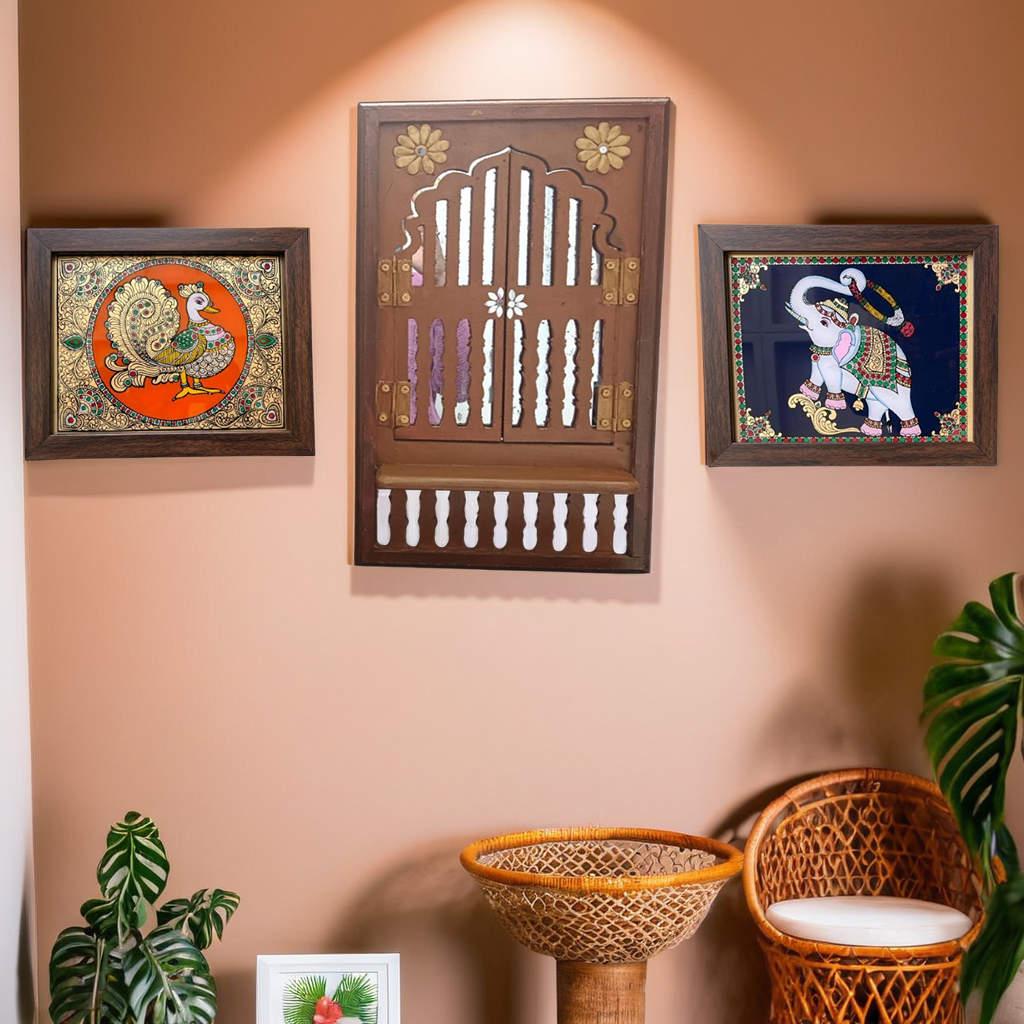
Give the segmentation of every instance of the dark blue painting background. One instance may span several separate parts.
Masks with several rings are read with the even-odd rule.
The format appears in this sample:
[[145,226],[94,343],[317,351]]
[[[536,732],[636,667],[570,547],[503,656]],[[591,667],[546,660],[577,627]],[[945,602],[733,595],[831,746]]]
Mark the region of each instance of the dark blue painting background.
[[[760,416],[769,410],[772,427],[785,436],[816,436],[803,409],[788,409],[787,400],[811,374],[810,338],[785,308],[793,285],[802,277],[814,274],[838,281],[840,272],[848,266],[862,270],[868,279],[880,285],[894,297],[916,329],[909,339],[868,313],[852,299],[848,299],[850,311],[859,313],[861,325],[878,327],[896,339],[906,355],[912,370],[912,402],[925,437],[940,428],[937,414],[950,412],[959,398],[959,294],[950,283],[937,290],[938,279],[929,265],[890,265],[850,263],[771,266],[761,272],[760,280],[767,290],[750,290],[741,302],[745,403],[753,415]],[[867,409],[857,412],[852,407],[855,396],[847,394],[848,409],[837,412],[836,427],[860,426]],[[892,311],[887,301],[865,289],[865,299],[887,317]],[[811,302],[838,297],[837,293],[815,286],[806,297]],[[900,425],[895,415],[888,426],[897,434]]]

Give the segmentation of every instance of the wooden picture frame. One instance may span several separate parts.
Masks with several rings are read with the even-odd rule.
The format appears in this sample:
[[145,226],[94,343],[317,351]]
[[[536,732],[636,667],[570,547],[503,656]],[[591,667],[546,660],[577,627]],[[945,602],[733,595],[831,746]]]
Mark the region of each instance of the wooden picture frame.
[[707,466],[798,465],[993,465],[996,458],[996,361],[999,228],[991,225],[857,225],[821,226],[702,225],[698,227],[705,395],[705,445]]
[[308,229],[28,229],[26,249],[24,350],[25,459],[240,455],[310,455],[314,454]]

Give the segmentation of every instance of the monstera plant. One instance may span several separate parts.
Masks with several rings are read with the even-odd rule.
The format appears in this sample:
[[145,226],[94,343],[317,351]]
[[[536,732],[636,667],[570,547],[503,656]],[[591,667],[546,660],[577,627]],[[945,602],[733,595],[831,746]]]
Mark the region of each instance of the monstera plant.
[[[191,898],[174,899],[154,908],[168,881],[169,863],[156,826],[150,818],[131,812],[108,832],[105,852],[96,871],[102,897],[88,900],[80,908],[87,927],[68,927],[58,935],[50,958],[50,1016],[54,1024],[211,1024],[218,1009],[216,987],[202,950],[218,937],[239,904],[238,895],[219,889],[197,891]],[[141,931],[155,908],[155,926],[145,934]]]
[[1009,573],[992,581],[989,588],[991,607],[971,601],[936,641],[932,652],[943,661],[930,669],[925,683],[923,720],[927,723],[926,743],[936,779],[952,810],[981,877],[986,899],[986,919],[980,935],[965,955],[961,985],[964,1000],[976,989],[981,993],[981,1024],[990,1023],[999,1001],[1024,959],[1024,883],[1016,848],[1004,821],[1006,777],[1018,745],[1024,692],[1024,628],[1020,574]]

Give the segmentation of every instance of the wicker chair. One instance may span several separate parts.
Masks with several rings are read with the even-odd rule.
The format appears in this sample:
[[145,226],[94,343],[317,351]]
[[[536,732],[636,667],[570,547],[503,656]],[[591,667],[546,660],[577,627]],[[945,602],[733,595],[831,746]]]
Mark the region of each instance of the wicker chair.
[[[914,776],[877,769],[853,769],[817,777],[793,787],[762,811],[747,842],[743,875],[746,900],[758,926],[771,981],[771,1022],[778,1024],[962,1024],[959,977],[962,954],[981,928],[982,904],[966,850],[939,790],[932,783]],[[962,938],[940,943],[899,948],[837,945],[801,939],[780,932],[765,916],[766,907],[783,900],[852,895],[905,897],[943,904],[967,915],[974,924]]]

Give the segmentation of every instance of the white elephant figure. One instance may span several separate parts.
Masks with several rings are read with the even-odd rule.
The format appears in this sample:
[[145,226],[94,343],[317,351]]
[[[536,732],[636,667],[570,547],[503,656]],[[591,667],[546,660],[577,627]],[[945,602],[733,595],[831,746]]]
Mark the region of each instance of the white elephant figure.
[[[786,308],[811,338],[811,376],[799,387],[802,393],[816,402],[820,401],[822,388],[826,391],[823,404],[830,409],[846,409],[846,391],[867,403],[867,415],[860,429],[866,435],[879,436],[883,434],[882,420],[886,410],[899,419],[901,436],[919,436],[921,428],[911,402],[911,369],[904,352],[892,336],[879,328],[861,324],[857,313],[850,315],[848,297],[852,297],[879,320],[899,329],[908,338],[913,332],[913,327],[888,292],[869,281],[859,269],[845,268],[837,281],[818,275],[804,276],[794,285]],[[893,306],[893,314],[886,318],[864,296],[865,289],[874,291]],[[807,300],[809,290],[817,287],[837,293],[837,297],[812,303]]]

